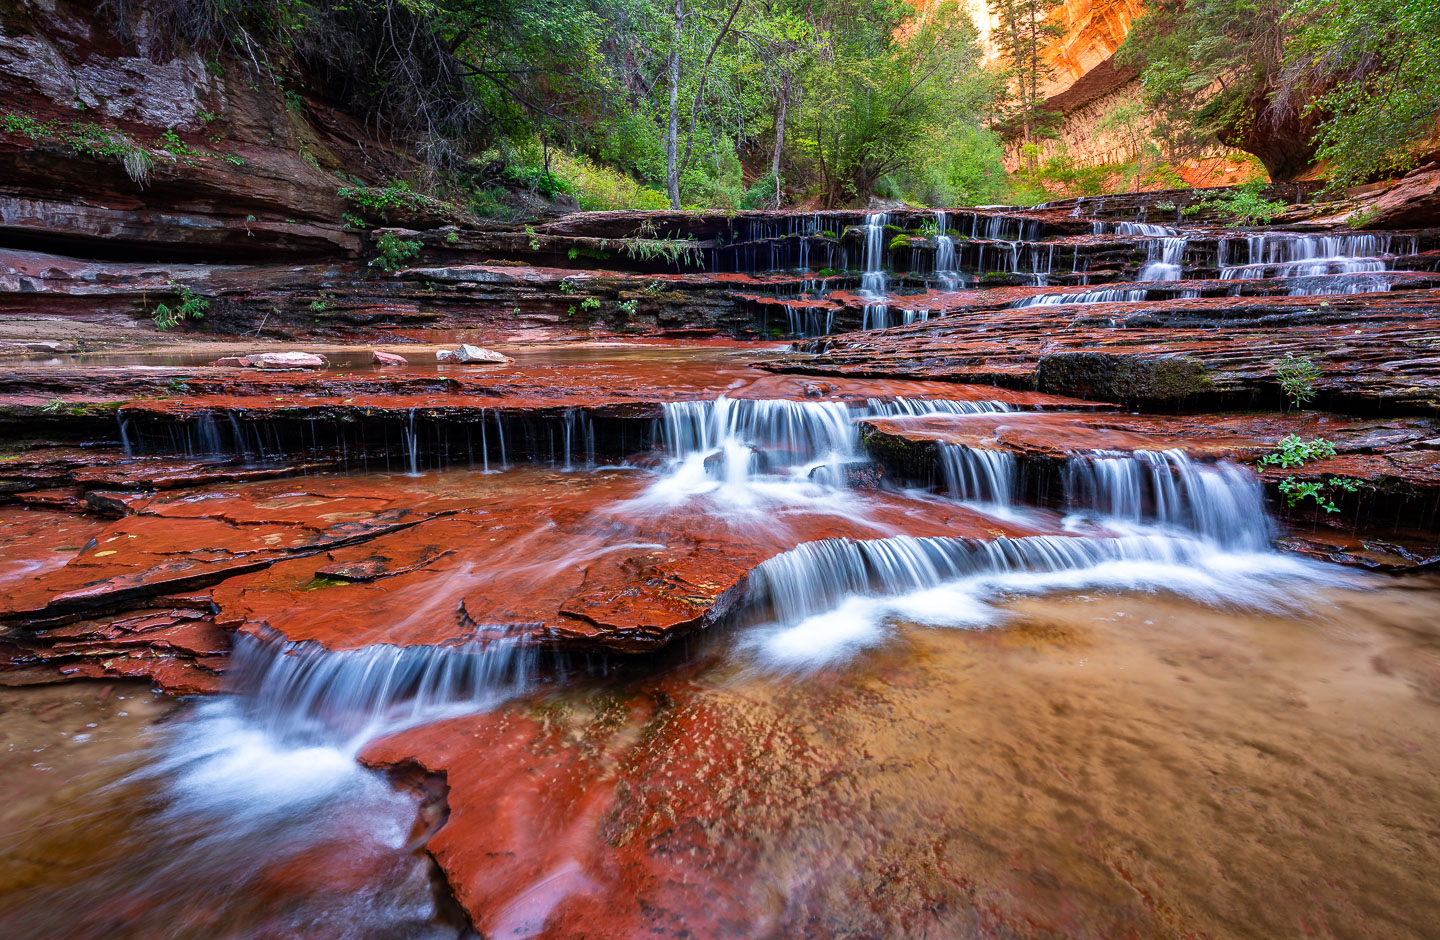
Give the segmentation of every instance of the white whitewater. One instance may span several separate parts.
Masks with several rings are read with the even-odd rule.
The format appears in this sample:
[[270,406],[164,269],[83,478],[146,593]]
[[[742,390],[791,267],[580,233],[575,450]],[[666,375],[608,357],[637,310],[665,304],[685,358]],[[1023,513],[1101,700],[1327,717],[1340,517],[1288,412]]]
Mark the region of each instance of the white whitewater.
[[[963,285],[963,279],[955,269],[956,262],[955,246],[953,238],[949,234],[949,216],[945,211],[935,210],[934,217],[937,233],[934,237],[935,247],[934,269],[936,279],[943,291],[954,291]],[[906,323],[913,322],[910,311],[906,311]]]
[[1006,403],[991,401],[927,400],[900,398],[870,399],[863,403],[799,401],[780,399],[734,399],[723,396],[713,400],[666,403],[656,437],[665,448],[666,466],[643,496],[631,506],[660,512],[702,495],[733,513],[744,514],[783,505],[837,508],[843,504],[847,468],[869,461],[860,445],[857,423],[865,418],[1008,412]]
[[990,504],[1001,507],[1010,507],[1016,486],[1017,470],[1015,456],[1006,450],[975,448],[941,442],[939,446],[940,465],[948,494],[957,500]]
[[1007,598],[1063,590],[1168,591],[1211,604],[1280,610],[1293,605],[1296,583],[1348,583],[1349,577],[1328,566],[1270,552],[1233,552],[1204,540],[1155,533],[1111,538],[1045,536],[987,541],[943,538],[833,539],[803,545],[761,564],[751,581],[755,615],[763,621],[747,636],[746,645],[764,664],[784,670],[823,666],[885,641],[893,622],[906,622],[939,627],[980,628],[1002,623],[1008,614],[995,604]]
[[887,319],[885,263],[887,251],[884,236],[888,218],[887,213],[871,213],[866,216],[862,254],[861,296],[865,299],[861,330],[883,328],[889,325]]
[[1219,241],[1218,260],[1222,280],[1320,277],[1331,275],[1354,275],[1331,283],[1294,285],[1289,292],[1293,295],[1352,293],[1389,290],[1389,281],[1383,278],[1367,278],[1362,275],[1390,271],[1397,253],[1414,253],[1416,241],[1413,236],[1361,234],[1322,235],[1285,233],[1263,233],[1237,238],[1223,238]]
[[1068,460],[1063,473],[1067,506],[1078,513],[1095,513],[1110,523],[1145,524],[1188,533],[1224,548],[1260,552],[1268,546],[1271,532],[1260,483],[1249,470],[1225,461],[1210,464],[1196,463],[1181,450],[1141,451],[1119,454],[1075,455]]

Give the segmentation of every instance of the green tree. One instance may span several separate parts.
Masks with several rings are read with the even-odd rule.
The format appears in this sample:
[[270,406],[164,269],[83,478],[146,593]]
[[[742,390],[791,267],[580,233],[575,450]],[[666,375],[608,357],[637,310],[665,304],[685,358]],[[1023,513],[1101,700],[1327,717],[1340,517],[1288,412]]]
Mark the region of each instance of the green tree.
[[1317,132],[1317,156],[1328,163],[1336,185],[1352,185],[1378,175],[1404,171],[1415,164],[1418,152],[1416,142],[1433,132],[1440,109],[1440,2],[1425,0],[1292,0],[1284,22],[1296,32],[1287,46],[1287,65],[1283,85],[1289,93],[1308,97],[1307,110],[1324,118]]
[[1033,143],[1054,117],[1044,110],[1041,88],[1053,74],[1053,69],[1044,56],[1047,45],[1065,34],[1064,26],[1054,20],[1053,13],[1063,0],[985,0],[996,21],[993,37],[1008,65],[1014,96],[1014,109],[1009,117],[1021,126],[1025,145]]
[[923,149],[938,127],[973,114],[978,78],[979,49],[973,24],[952,2],[931,5],[920,19],[910,19],[911,8],[898,0],[844,0],[825,9],[829,21],[824,47],[807,74],[804,112],[796,138],[797,148],[814,164],[818,193],[827,205],[842,205],[874,192],[883,178],[915,169],[924,159]]

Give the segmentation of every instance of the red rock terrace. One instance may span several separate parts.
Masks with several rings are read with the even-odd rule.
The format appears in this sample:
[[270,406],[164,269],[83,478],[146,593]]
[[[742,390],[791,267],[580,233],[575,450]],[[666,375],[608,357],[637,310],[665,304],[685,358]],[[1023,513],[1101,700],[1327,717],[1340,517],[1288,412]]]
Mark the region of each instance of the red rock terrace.
[[[1192,190],[1019,209],[574,213],[512,226],[426,203],[366,215],[297,144],[309,140],[368,184],[385,177],[344,114],[312,101],[292,122],[255,90],[180,58],[231,116],[209,131],[164,119],[164,87],[146,85],[128,130],[174,123],[204,155],[156,161],[148,188],[63,146],[0,137],[0,677],[17,715],[7,775],[44,774],[104,722],[131,728],[108,783],[63,809],[37,784],[15,811],[65,822],[38,832],[6,818],[0,909],[27,936],[1031,936],[1423,935],[1440,906],[1434,871],[1440,538],[1440,229],[1422,212],[1400,228],[1351,230],[1312,185],[1272,188],[1291,208],[1263,229],[1225,226]],[[0,36],[0,90],[46,116],[62,107],[14,66],[33,39]],[[79,69],[90,41],[62,9],[46,48]],[[404,264],[378,264],[385,235],[410,246]],[[37,747],[52,715],[66,723],[64,745]]]

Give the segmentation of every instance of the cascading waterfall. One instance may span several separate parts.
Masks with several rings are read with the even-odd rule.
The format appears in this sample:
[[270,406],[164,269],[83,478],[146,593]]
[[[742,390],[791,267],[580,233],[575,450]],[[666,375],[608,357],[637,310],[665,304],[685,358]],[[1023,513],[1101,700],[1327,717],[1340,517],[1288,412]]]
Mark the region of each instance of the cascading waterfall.
[[884,233],[888,220],[887,213],[871,213],[866,216],[862,257],[861,295],[865,300],[861,330],[883,328],[887,326],[886,283],[884,268],[886,252]]
[[486,710],[531,688],[537,676],[538,650],[501,637],[449,646],[406,646],[374,645],[352,650],[331,651],[311,644],[290,644],[239,635],[232,653],[229,684],[246,719],[273,739],[293,745],[332,744],[353,756],[369,739],[451,715]]
[[1039,306],[1055,306],[1071,304],[1112,303],[1145,301],[1149,296],[1149,291],[1142,288],[1111,288],[1082,292],[1041,294],[1020,300],[1008,305],[1012,308],[1023,308]]
[[670,461],[668,471],[656,481],[652,502],[664,507],[694,495],[712,491],[716,483],[726,487],[735,502],[755,495],[755,488],[793,482],[837,488],[845,483],[844,467],[868,460],[860,447],[857,421],[874,417],[912,417],[940,414],[976,414],[1009,411],[1006,403],[989,401],[929,400],[903,398],[873,399],[860,403],[798,401],[779,399],[734,399],[722,397],[712,400],[667,403],[655,437],[663,443]]
[[[1358,275],[1335,283],[1295,285],[1290,291],[1291,295],[1314,294],[1338,294],[1389,290],[1389,281],[1382,278],[1367,278],[1357,276],[1390,270],[1396,254],[1414,252],[1416,242],[1413,236],[1360,234],[1324,235],[1280,233],[1246,235],[1243,239],[1220,239],[1218,252],[1221,280],[1316,277],[1328,275]],[[1245,244],[1245,261],[1233,264],[1234,245]]]
[[950,496],[958,500],[990,503],[1002,506],[1010,506],[1016,486],[1016,461],[1013,454],[1004,450],[969,447],[941,442],[939,446],[940,467]]
[[[936,278],[942,290],[949,291],[957,290],[963,284],[963,280],[955,269],[955,247],[953,239],[949,234],[949,220],[948,213],[937,209],[934,214],[937,233],[935,237],[935,257],[934,266]],[[913,322],[907,315],[906,323]]]
[[787,668],[813,666],[883,640],[890,621],[907,621],[936,626],[983,627],[1003,620],[1006,614],[991,603],[1004,596],[1086,588],[1172,591],[1212,604],[1241,603],[1260,608],[1285,606],[1290,588],[1277,586],[1278,580],[1332,582],[1346,580],[1325,566],[1276,553],[1229,554],[1210,541],[1164,534],[1141,534],[1111,538],[1048,536],[987,540],[901,537],[870,540],[830,539],[804,544],[758,565],[751,579],[751,615],[764,623],[749,639],[749,646],[772,665]]
[[1122,454],[1076,455],[1067,460],[1064,475],[1067,506],[1080,511],[1092,510],[1108,518],[1134,524],[1149,523],[1189,531],[1222,547],[1260,551],[1268,545],[1270,532],[1260,484],[1249,471],[1228,462],[1196,464],[1181,450],[1141,451]]

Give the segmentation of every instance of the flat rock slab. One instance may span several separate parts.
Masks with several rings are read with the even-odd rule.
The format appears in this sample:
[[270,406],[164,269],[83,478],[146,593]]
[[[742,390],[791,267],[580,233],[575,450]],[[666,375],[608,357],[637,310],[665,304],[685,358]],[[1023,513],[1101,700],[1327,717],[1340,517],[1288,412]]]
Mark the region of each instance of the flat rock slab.
[[[1040,523],[1003,523],[952,502],[870,492],[863,501],[842,497],[817,509],[776,507],[732,512],[697,499],[681,505],[653,505],[639,499],[654,476],[638,471],[570,473],[526,467],[489,475],[457,471],[411,477],[371,474],[213,485],[202,490],[123,495],[125,518],[79,528],[72,553],[46,560],[36,531],[13,540],[12,552],[40,556],[19,571],[0,611],[2,620],[44,638],[53,658],[66,655],[76,637],[116,646],[118,634],[71,626],[127,611],[170,610],[177,595],[198,595],[219,628],[348,650],[377,643],[432,645],[509,636],[557,648],[643,651],[715,622],[744,601],[748,575],[760,562],[804,542],[838,536],[858,538],[906,534],[990,538],[1059,530]],[[170,651],[197,657],[210,652],[182,646],[173,632],[154,637]]]
[[1440,357],[1429,352],[1440,347],[1440,289],[1352,295],[1201,299],[959,311],[942,319],[866,333],[829,337],[798,344],[796,353],[758,363],[765,368],[814,374],[982,382],[1154,408],[1211,403],[1281,400],[1273,365],[1287,353],[1312,359],[1320,368],[1317,404],[1332,410],[1440,414]]
[[[941,442],[979,449],[1006,450],[1023,458],[1061,460],[1078,453],[1180,450],[1199,460],[1225,459],[1252,462],[1274,450],[1278,439],[1292,435],[1308,439],[1323,438],[1333,443],[1340,455],[1368,455],[1399,459],[1401,454],[1413,455],[1423,466],[1432,454],[1440,459],[1439,428],[1433,419],[1415,418],[1386,420],[1353,418],[1316,412],[1281,414],[1269,412],[1195,416],[1051,413],[936,415],[908,418],[870,418],[861,423],[868,440],[895,439],[916,443]],[[1420,474],[1418,483],[1428,482],[1428,474]]]

